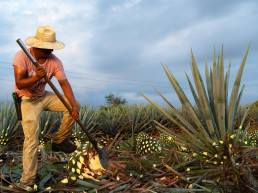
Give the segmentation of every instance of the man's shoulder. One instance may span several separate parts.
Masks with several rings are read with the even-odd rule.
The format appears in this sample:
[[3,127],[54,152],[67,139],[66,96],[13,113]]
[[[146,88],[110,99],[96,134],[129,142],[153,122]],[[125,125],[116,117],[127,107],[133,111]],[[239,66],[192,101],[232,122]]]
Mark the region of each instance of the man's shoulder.
[[15,55],[15,57],[25,57],[26,55],[24,51],[22,50],[18,50]]
[[61,61],[57,56],[52,53],[51,54],[51,60],[54,62],[60,63],[59,62],[61,63]]
[[27,56],[23,50],[18,50],[15,55],[13,61],[13,65],[16,66],[20,67],[28,65],[30,62],[30,60]]

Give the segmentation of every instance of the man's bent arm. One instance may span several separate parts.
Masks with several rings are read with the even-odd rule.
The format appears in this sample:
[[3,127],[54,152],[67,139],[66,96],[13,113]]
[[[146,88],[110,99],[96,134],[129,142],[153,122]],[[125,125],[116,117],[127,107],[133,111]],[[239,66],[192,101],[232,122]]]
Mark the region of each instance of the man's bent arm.
[[76,102],[72,89],[70,85],[70,84],[67,79],[63,80],[59,80],[59,83],[64,93],[64,94],[69,101],[72,107],[72,112],[71,116],[76,120],[78,120],[79,116],[79,110],[77,105]]
[[32,86],[38,81],[43,78],[43,77],[45,74],[45,72],[43,68],[40,68],[36,70],[37,75],[30,77],[28,77],[26,71],[25,71],[20,68],[16,66],[14,66],[14,72],[16,85],[18,89],[23,89],[28,88]]

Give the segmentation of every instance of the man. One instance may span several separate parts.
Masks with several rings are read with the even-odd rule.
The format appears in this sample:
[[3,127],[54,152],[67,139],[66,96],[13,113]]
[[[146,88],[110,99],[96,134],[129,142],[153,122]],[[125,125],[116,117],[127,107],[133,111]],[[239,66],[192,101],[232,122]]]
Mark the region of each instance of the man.
[[[34,184],[37,171],[37,151],[38,145],[39,125],[40,115],[42,111],[55,111],[64,112],[64,115],[61,126],[57,132],[51,135],[52,143],[52,151],[62,151],[68,153],[75,151],[76,145],[72,142],[68,140],[68,136],[71,134],[74,124],[74,120],[78,120],[79,116],[80,103],[76,101],[71,87],[66,77],[62,63],[52,52],[55,50],[61,49],[65,47],[63,43],[56,40],[55,32],[50,26],[42,26],[37,28],[36,36],[30,37],[25,40],[26,45],[31,46],[29,50],[39,64],[40,65],[37,69],[22,50],[18,51],[15,56],[13,61],[15,80],[15,86],[14,90],[22,99],[21,106],[23,131],[25,136],[23,148],[23,173],[20,182],[25,185],[30,186]],[[63,91],[67,101],[71,105],[72,111],[70,115],[66,108],[55,94],[51,92],[45,91],[46,82],[43,76],[47,76],[51,79],[54,75],[56,77]]]

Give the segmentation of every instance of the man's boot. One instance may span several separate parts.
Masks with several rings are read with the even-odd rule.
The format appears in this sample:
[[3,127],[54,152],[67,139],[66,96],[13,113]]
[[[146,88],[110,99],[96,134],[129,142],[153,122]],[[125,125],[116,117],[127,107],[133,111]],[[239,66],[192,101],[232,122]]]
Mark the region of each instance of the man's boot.
[[64,140],[60,144],[52,143],[52,151],[61,151],[65,153],[70,153],[74,152],[77,148],[77,147],[72,141],[67,138]]

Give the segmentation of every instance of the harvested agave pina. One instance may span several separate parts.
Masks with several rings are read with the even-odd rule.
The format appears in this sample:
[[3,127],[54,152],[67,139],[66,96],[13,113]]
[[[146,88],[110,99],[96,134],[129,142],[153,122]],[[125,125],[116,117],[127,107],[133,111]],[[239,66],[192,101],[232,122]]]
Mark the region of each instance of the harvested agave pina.
[[142,156],[146,154],[149,154],[155,152],[160,152],[161,150],[161,144],[155,139],[154,139],[147,134],[142,132],[143,133],[139,133],[136,137],[136,153]]
[[89,157],[88,155],[89,160],[89,164],[88,164],[90,169],[93,171],[94,171],[104,170],[102,169],[106,170],[102,167],[102,166],[99,159],[99,155],[95,152],[90,152],[88,153]]
[[100,162],[98,153],[96,151],[92,146],[88,148],[87,145],[81,145],[71,156],[68,163],[68,167],[67,167],[71,175],[71,176],[75,176],[77,178],[82,179],[84,178],[97,179],[103,175],[107,171],[102,166]]
[[77,162],[77,165],[80,170],[82,166],[81,162]]

